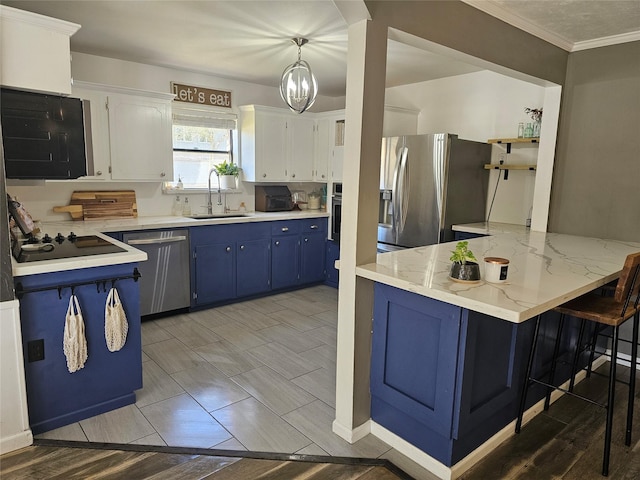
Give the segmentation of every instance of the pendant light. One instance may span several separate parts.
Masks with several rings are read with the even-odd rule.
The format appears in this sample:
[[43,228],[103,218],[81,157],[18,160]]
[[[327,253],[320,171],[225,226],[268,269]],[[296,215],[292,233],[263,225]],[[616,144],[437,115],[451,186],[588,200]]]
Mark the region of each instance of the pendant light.
[[285,68],[281,78],[280,93],[282,98],[292,111],[298,113],[302,113],[312,106],[315,100],[317,93],[317,82],[307,61],[301,60],[301,47],[309,42],[306,38],[292,38],[292,42],[298,46],[298,60],[294,63]]

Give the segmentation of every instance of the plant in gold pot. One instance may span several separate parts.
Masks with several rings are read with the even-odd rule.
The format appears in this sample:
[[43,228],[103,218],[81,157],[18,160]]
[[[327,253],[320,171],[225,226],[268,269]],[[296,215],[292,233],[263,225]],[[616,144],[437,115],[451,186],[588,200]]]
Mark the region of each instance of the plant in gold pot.
[[456,244],[456,248],[452,252],[450,259],[453,262],[450,271],[450,276],[453,280],[465,282],[472,281],[480,281],[480,269],[475,256],[468,248],[468,241],[461,241]]

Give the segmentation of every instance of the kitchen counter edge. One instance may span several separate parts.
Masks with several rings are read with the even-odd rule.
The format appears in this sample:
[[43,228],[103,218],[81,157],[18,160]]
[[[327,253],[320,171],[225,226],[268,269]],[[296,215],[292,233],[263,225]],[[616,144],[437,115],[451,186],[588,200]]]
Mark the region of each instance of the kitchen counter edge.
[[19,263],[12,257],[12,271],[13,277],[72,270],[87,268],[139,262],[147,260],[147,254],[142,251],[107,236],[102,232],[117,232],[158,229],[194,227],[210,225],[219,225],[256,222],[328,217],[328,213],[324,211],[301,211],[299,212],[252,212],[242,217],[231,217],[208,219],[193,219],[185,217],[171,216],[154,216],[120,219],[77,221],[42,221],[43,232],[53,235],[59,232],[73,232],[77,235],[97,235],[124,249],[125,252],[69,258],[27,263]]

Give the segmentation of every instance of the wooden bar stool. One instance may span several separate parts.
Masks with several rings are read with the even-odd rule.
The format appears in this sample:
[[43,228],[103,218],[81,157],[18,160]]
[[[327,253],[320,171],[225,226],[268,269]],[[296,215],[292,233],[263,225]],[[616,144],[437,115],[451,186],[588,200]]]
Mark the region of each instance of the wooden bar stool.
[[[633,324],[630,379],[628,383],[629,387],[625,443],[628,447],[631,443],[631,437],[635,389],[636,367],[640,313],[639,303],[640,297],[640,252],[627,256],[613,296],[603,296],[591,293],[572,300],[554,309],[561,314],[559,322],[548,380],[545,382],[531,376],[540,329],[541,316],[537,316],[526,372],[526,379],[523,386],[515,432],[520,433],[528,390],[531,384],[537,383],[547,387],[545,410],[549,407],[551,392],[555,389],[597,405],[606,409],[606,422],[602,476],[608,476],[616,375],[616,361],[618,353],[619,329],[624,322],[633,318]],[[606,327],[611,327],[613,331],[611,346],[608,397],[606,404],[600,404],[586,397],[573,393],[573,387],[584,330],[585,320],[597,323],[594,334],[599,335]],[[572,316],[583,320],[576,344],[569,391],[559,387],[554,384],[560,344],[560,339],[565,316]],[[593,352],[588,367],[589,374],[592,360]],[[592,349],[595,341],[591,340]]]

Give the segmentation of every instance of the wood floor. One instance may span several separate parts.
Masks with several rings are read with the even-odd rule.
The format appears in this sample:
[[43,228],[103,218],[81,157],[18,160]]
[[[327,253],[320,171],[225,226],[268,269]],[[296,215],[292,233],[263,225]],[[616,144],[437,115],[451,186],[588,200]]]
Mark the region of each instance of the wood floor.
[[0,477],[4,480],[104,480],[108,479],[121,480],[169,480],[173,479],[188,480],[360,480],[402,480],[411,478],[400,472],[392,473],[393,466],[379,465],[331,463],[244,458],[207,455],[116,450],[42,446],[32,446],[0,456]]
[[[605,420],[605,410],[576,398],[565,395],[552,405],[548,411],[537,416],[523,428],[520,434],[512,437],[462,476],[462,480],[549,480],[553,479],[572,480],[605,479],[601,475],[603,455]],[[616,388],[614,423],[611,447],[609,479],[624,480],[640,480],[640,395],[637,388],[634,405],[634,426],[631,446],[624,446],[624,440],[628,387],[619,382]],[[576,386],[576,392],[602,403],[606,402],[608,379],[600,376],[592,376]],[[618,378],[627,381],[629,369],[623,367],[618,367]],[[598,370],[602,373],[607,372],[609,367],[608,361]],[[640,381],[640,375],[636,374],[637,382]]]

